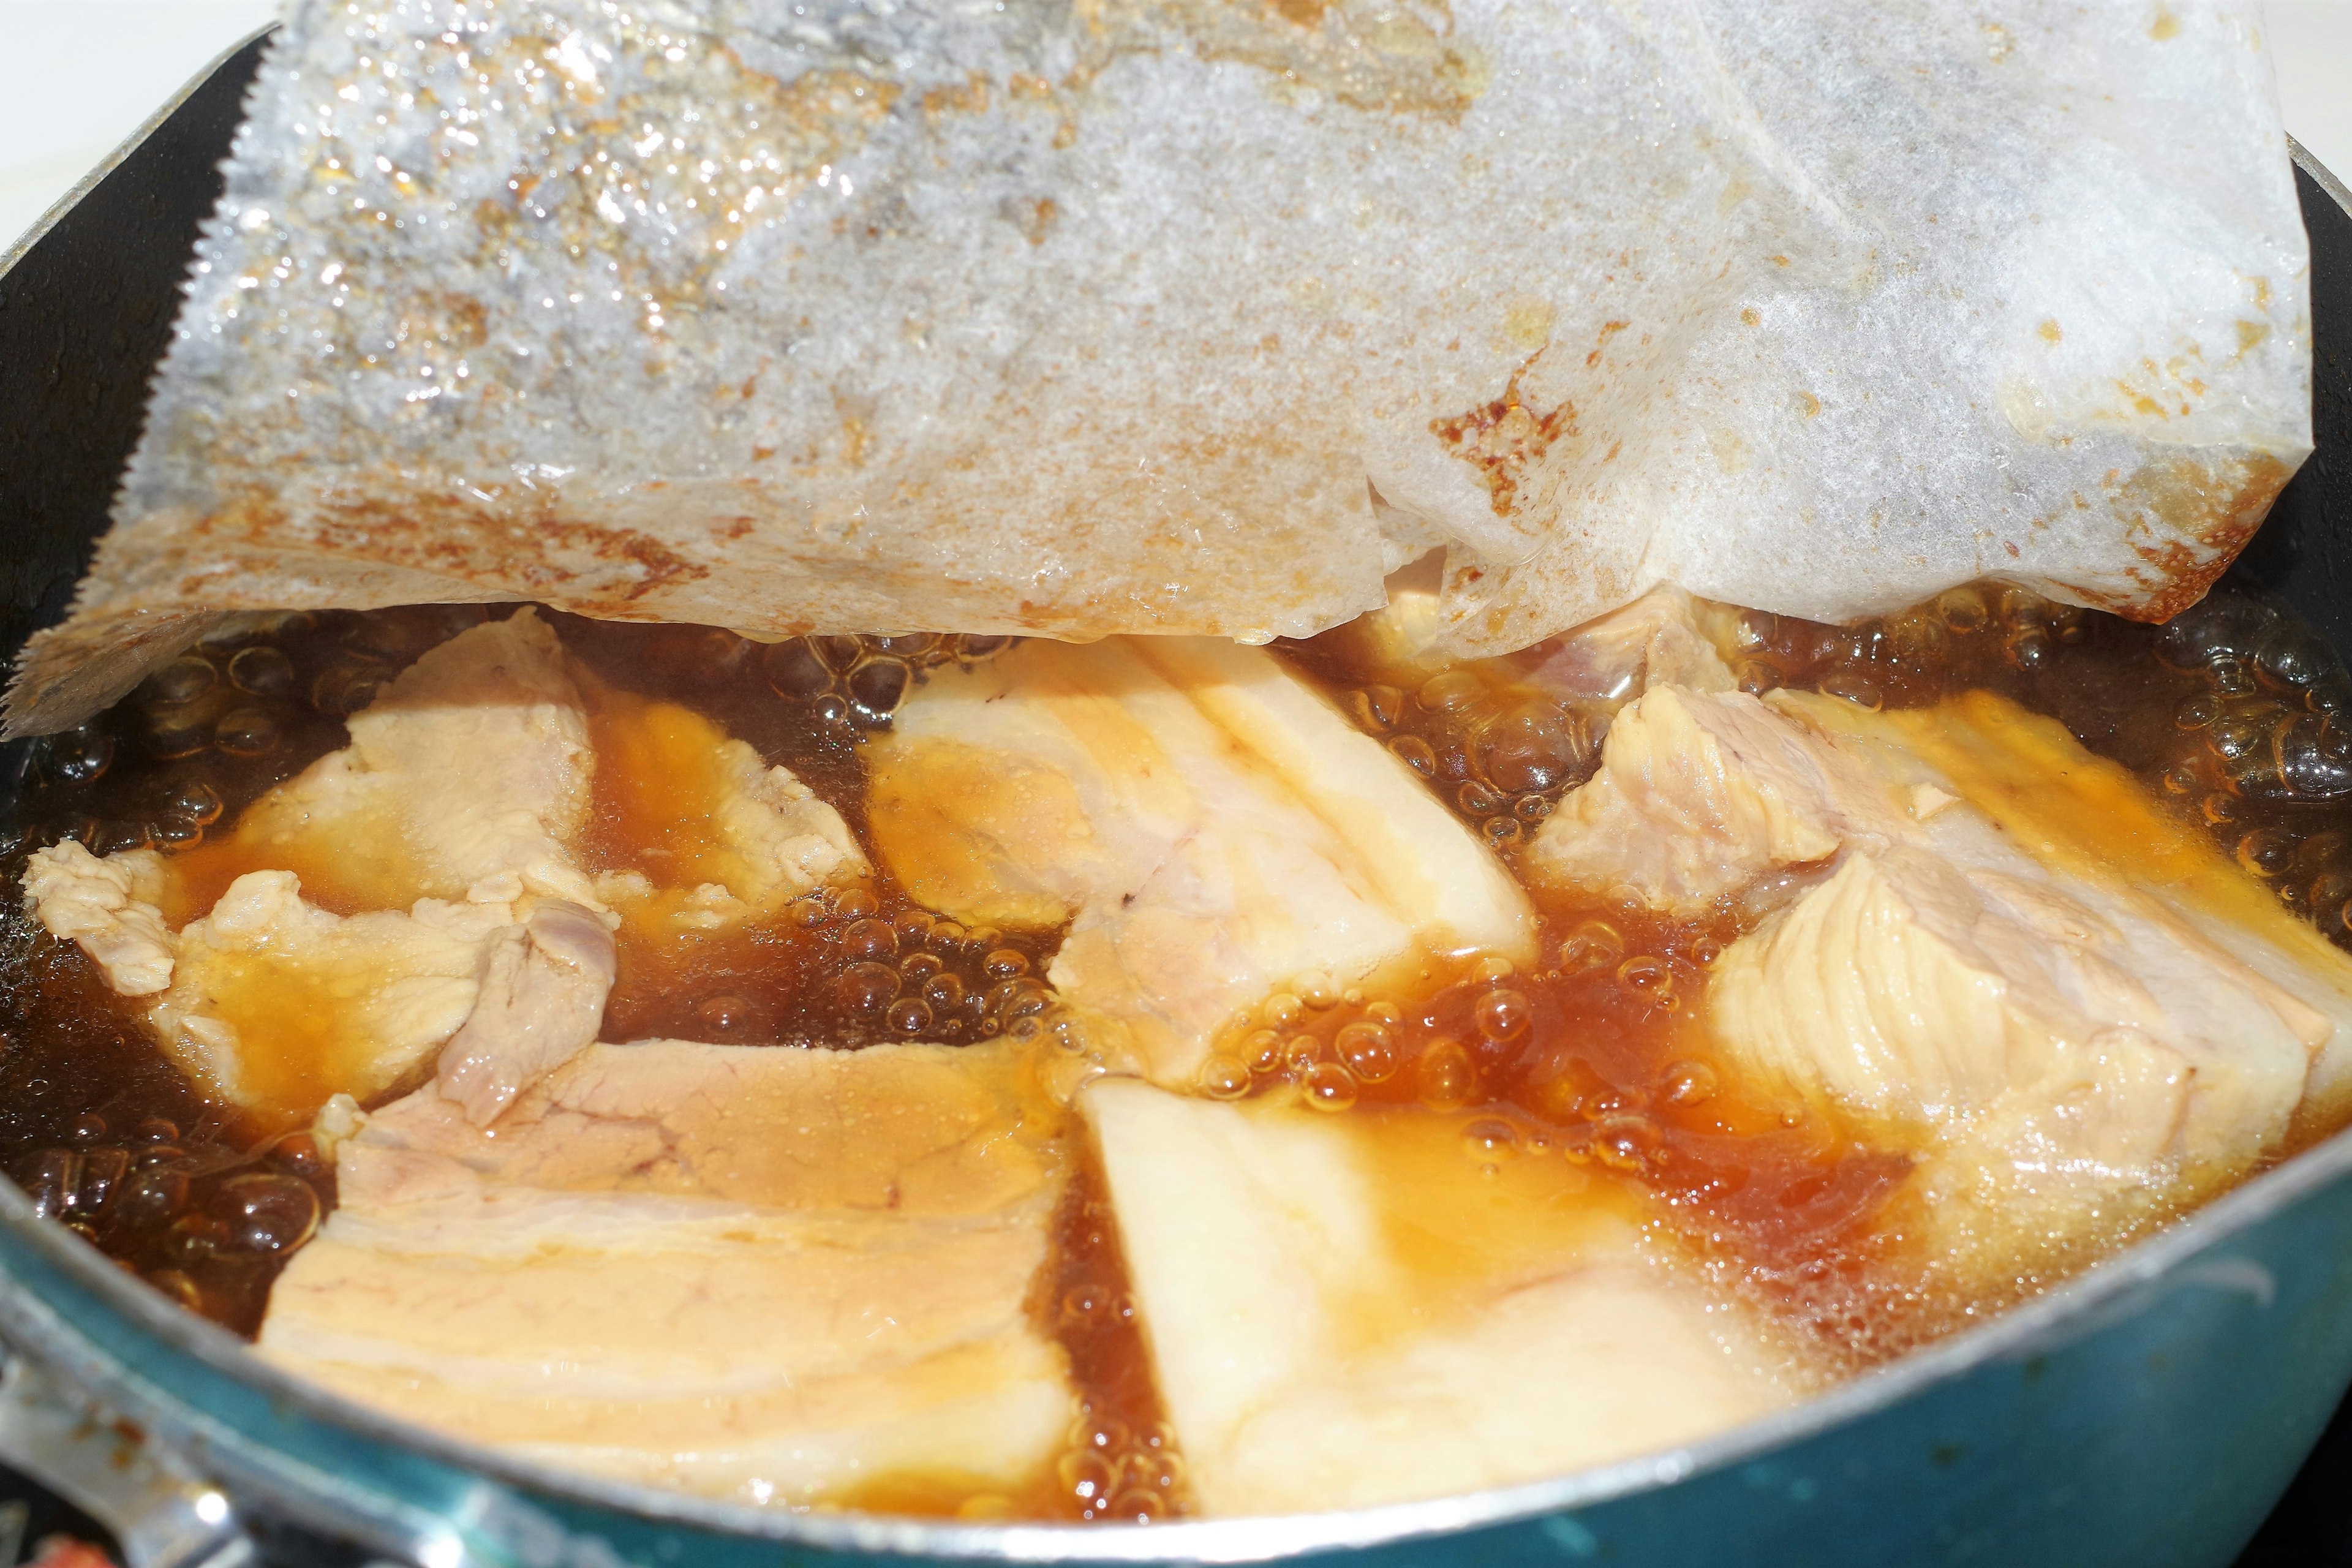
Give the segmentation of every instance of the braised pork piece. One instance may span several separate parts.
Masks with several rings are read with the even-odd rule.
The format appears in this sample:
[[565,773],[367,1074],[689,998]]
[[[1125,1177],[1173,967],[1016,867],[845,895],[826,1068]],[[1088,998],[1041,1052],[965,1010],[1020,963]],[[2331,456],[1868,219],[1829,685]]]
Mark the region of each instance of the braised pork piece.
[[1730,1426],[2016,1302],[2338,1125],[2352,1090],[2352,675],[2283,611],[2229,590],[2155,629],[1986,584],[1851,629],[1750,614],[1665,592],[1504,659],[1425,658],[1423,596],[1306,642],[1257,649],[1206,639],[820,638],[765,644],[708,629],[604,625],[536,608],[251,616],[206,640],[92,723],[34,746],[9,831],[0,957],[0,1154],[45,1213],[286,1367],[405,1417],[579,1468],[772,1505],[1086,1520],[1298,1511],[1463,1490],[1625,1457]]

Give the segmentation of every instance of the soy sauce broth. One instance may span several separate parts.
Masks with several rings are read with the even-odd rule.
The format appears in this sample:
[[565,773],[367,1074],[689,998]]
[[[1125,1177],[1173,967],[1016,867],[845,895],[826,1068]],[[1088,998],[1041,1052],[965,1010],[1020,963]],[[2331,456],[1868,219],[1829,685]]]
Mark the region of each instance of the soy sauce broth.
[[[1796,1325],[1847,1367],[1880,1361],[2004,1301],[1931,1300],[1902,1265],[1904,1157],[1874,1149],[1828,1114],[1790,1115],[1745,1089],[1698,1025],[1710,963],[1745,927],[1736,909],[1682,922],[1591,898],[1538,893],[1543,934],[1535,965],[1434,957],[1378,995],[1306,978],[1232,1022],[1200,1087],[1218,1099],[1280,1093],[1340,1115],[1359,1107],[1445,1119],[1472,1163],[1559,1158],[1654,1200],[1725,1281]],[[2342,946],[2352,944],[2352,675],[2306,630],[2261,599],[2224,591],[2165,628],[2146,628],[1990,584],[1845,629],[1727,610],[1718,627],[1744,689],[1818,689],[1868,707],[1919,707],[1979,687],[2058,718],[2089,749],[2121,763]],[[13,897],[0,902],[0,1161],[44,1211],[187,1307],[251,1335],[274,1277],[335,1202],[331,1171],[304,1132],[266,1138],[231,1108],[206,1100],[163,1056],[76,947],[49,939]],[[244,805],[345,741],[342,721],[418,654],[496,610],[439,607],[256,618],[190,652],[97,721],[30,748],[0,865],[14,889],[29,849],[72,836],[100,854],[142,846],[215,859],[206,887],[242,869],[216,849]],[[970,931],[917,905],[887,876],[710,936],[626,924],[604,1037],[851,1048],[893,1039],[1033,1038],[1052,1021],[1048,971],[1060,935]],[[625,626],[548,615],[595,681],[600,744],[653,703],[673,703],[791,769],[864,837],[864,742],[929,670],[997,652],[999,638],[830,637],[763,645],[708,628]],[[1280,650],[1512,863],[1559,801],[1596,766],[1608,711],[1551,696],[1529,679],[1556,644],[1402,682],[1343,632]],[[976,1517],[1161,1518],[1185,1511],[1183,1471],[1150,1378],[1101,1180],[1082,1154],[1031,1310],[1068,1352],[1084,1414],[1054,1472],[1017,1497],[886,1486],[854,1505]],[[646,837],[641,799],[664,784],[656,747],[646,767],[601,769],[586,852],[593,870],[647,866],[694,848]]]

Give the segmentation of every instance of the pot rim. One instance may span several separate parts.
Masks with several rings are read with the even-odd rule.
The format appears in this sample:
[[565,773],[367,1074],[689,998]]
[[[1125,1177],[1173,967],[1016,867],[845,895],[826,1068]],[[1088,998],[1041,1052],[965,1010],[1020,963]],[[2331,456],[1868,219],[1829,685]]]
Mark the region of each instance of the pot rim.
[[278,24],[273,22],[249,31],[222,50],[164,100],[133,132],[83,174],[26,229],[0,248],[0,281],[99,184],[139,150],[203,86],[255,41],[277,31]]
[[[0,1230],[163,1347],[255,1390],[302,1416],[520,1490],[671,1525],[848,1552],[882,1552],[970,1562],[1248,1562],[1379,1545],[1528,1521],[1628,1497],[1748,1460],[1877,1412],[1985,1364],[2023,1361],[2057,1350],[2145,1307],[2155,1289],[2189,1284],[2266,1293],[2269,1279],[2227,1265],[2200,1269],[2200,1256],[2352,1172],[2352,1129],[2347,1127],[2034,1299],[1792,1405],[1694,1443],[1554,1478],[1445,1497],[1330,1512],[1139,1524],[982,1523],[878,1514],[793,1512],[588,1476],[499,1452],[384,1415],[272,1365],[238,1336],[172,1303],[64,1230],[39,1218],[22,1192],[0,1181]],[[430,1568],[455,1568],[467,1554],[446,1524],[249,1437],[219,1416],[188,1406],[97,1345],[29,1285],[0,1267],[0,1319],[15,1346],[152,1422],[163,1432],[193,1437],[207,1463],[315,1518],[320,1498],[337,1499],[377,1525],[365,1534],[401,1537]],[[0,280],[85,195],[124,163],[205,81],[273,26],[247,36],[208,65],[0,256]],[[2290,136],[2290,159],[2352,217],[2352,192]]]

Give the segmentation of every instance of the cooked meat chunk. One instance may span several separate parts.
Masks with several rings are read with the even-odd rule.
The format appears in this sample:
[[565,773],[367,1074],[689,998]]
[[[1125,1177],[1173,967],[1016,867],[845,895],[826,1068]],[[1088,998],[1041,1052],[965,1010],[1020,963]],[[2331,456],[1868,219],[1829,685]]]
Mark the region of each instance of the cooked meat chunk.
[[1968,1142],[1998,1128],[1996,1152],[2048,1184],[2074,1177],[2154,1184],[2179,1173],[2232,1174],[2277,1142],[2303,1089],[2311,1050],[2327,1032],[2325,1023],[2240,963],[2177,927],[2053,880],[2029,861],[1996,870],[1980,857],[1967,870],[1928,849],[1853,854],[1832,878],[1727,952],[1717,973],[1709,1014],[1718,1035],[1749,1068],[1798,1094],[1828,1098],[1922,1136]]
[[[2096,898],[2177,929],[2184,941],[2243,965],[2238,984],[2265,985],[2266,1007],[2318,1047],[2305,1103],[2335,1116],[2352,1094],[2352,958],[2282,905],[2273,890],[2222,852],[2195,825],[2175,818],[2123,768],[2088,753],[2060,723],[1988,693],[1974,692],[1931,709],[1873,715],[1846,702],[1794,693],[1775,693],[1774,705],[1829,735],[1896,789],[1965,801],[1973,812],[1933,814],[1924,832],[1931,844],[1974,838],[1968,822],[1989,822],[2005,843],[2029,855],[2053,876],[2096,889]],[[2164,1001],[2204,1026],[2223,1026],[2194,1009],[2195,994]]]
[[247,872],[290,872],[310,903],[341,914],[405,910],[420,898],[498,908],[530,895],[595,901],[572,847],[585,817],[593,764],[581,697],[555,633],[527,609],[508,620],[475,626],[426,653],[350,723],[351,743],[260,798],[226,832],[168,857],[140,849],[98,860],[78,845],[58,845],[33,856],[26,878],[28,902],[53,933],[79,942],[121,994],[154,994],[172,982],[173,925],[198,920]]
[[1420,951],[1487,950],[1523,959],[1532,947],[1532,919],[1524,897],[1493,857],[1399,762],[1353,727],[1268,654],[1208,639],[1132,638],[1077,648],[1035,641],[971,671],[940,673],[911,696],[875,750],[869,818],[878,851],[917,899],[972,926],[1069,929],[1049,976],[1068,1001],[1123,1023],[1147,1070],[1166,1083],[1189,1082],[1216,1030],[1238,1010],[1307,974],[1349,984]]
[[1654,686],[1671,685],[1696,694],[1731,693],[1738,684],[1711,637],[1700,624],[1700,605],[1689,594],[1671,586],[1663,586],[1561,637],[1528,676],[1533,683],[1563,697],[1613,706],[1635,700]]
[[1222,1104],[1174,1096],[1133,1080],[1107,1079],[1085,1090],[1157,1380],[1203,1510],[1227,1516],[1373,1505],[1527,1480],[1685,1442],[1793,1400],[1807,1370],[1755,1320],[1703,1291],[1638,1236],[1642,1215],[1620,1194],[1605,1198],[1564,1161],[1523,1162],[1486,1177],[1461,1157],[1454,1128],[1434,1118],[1332,1119],[1301,1108]]
[[400,1152],[430,1156],[427,1168],[463,1167],[465,1186],[693,1194],[799,1209],[944,1215],[992,1213],[1047,1185],[1053,1161],[1042,1151],[1059,1113],[1024,1098],[1021,1066],[1008,1046],[887,1046],[856,1051],[709,1046],[660,1041],[625,1046],[584,1044],[570,1061],[535,1080],[489,1135],[453,1112],[447,1094],[417,1092],[375,1113],[338,1173],[348,1205],[358,1209],[414,1200]]
[[[841,816],[783,767],[766,767],[754,751],[690,709],[607,688],[573,663],[551,628],[529,610],[467,631],[422,657],[351,723],[351,743],[258,800],[221,841],[171,858],[171,873],[190,889],[259,867],[296,870],[315,900],[343,912],[405,906],[419,896],[483,900],[555,897],[597,910],[614,903],[659,927],[704,930],[772,910],[815,887],[870,874]],[[203,912],[202,891],[183,900],[190,916]]]
[[[610,983],[610,942],[594,994],[551,984],[544,953],[593,946],[576,922],[596,919],[561,896],[594,897],[571,847],[584,819],[592,764],[580,695],[554,633],[528,611],[467,630],[425,655],[350,723],[352,743],[261,798],[220,838],[169,858],[141,850],[97,860],[75,844],[39,852],[28,870],[27,896],[49,930],[79,942],[119,994],[153,996],[146,1019],[175,1059],[204,1086],[272,1127],[303,1121],[336,1093],[366,1098],[388,1089],[468,1023],[489,963],[494,1003],[474,1029],[530,1035],[583,1015],[591,1039]],[[478,1066],[466,1070],[469,1104],[492,1111],[501,1089]],[[188,921],[176,935],[164,923],[170,906]]]
[[527,925],[509,925],[492,934],[486,951],[478,998],[461,1030],[443,1047],[436,1080],[438,1091],[459,1105],[473,1126],[487,1126],[529,1085],[570,1059],[595,1038],[616,973],[615,945],[611,931],[593,913],[562,900],[546,900],[533,909]]
[[[684,886],[659,889],[643,877],[617,880],[624,901],[656,902],[682,926],[706,926],[770,909],[823,881],[869,873],[837,812],[697,713],[583,684],[551,629],[528,611],[467,630],[423,656],[351,723],[351,743],[259,800],[219,838],[168,858],[143,850],[97,860],[77,844],[39,851],[27,871],[27,900],[53,932],[79,942],[121,994],[157,996],[148,1018],[183,1065],[214,1089],[274,1124],[307,1117],[331,1094],[374,1095],[448,1041],[443,1079],[477,1121],[487,1122],[514,1097],[524,1074],[544,1070],[593,1037],[614,974],[614,943],[598,894],[616,890],[613,876],[590,881],[582,847],[599,771],[619,774],[623,809],[652,814],[636,838]],[[176,936],[165,915],[190,921]]]
[[729,891],[752,909],[765,911],[822,886],[871,875],[871,868],[836,809],[817,797],[784,766],[763,767],[750,745],[730,739],[723,753],[730,790],[718,817],[719,833],[743,864],[740,881],[728,881]]
[[887,1046],[853,1053],[659,1042],[589,1047],[528,1089],[489,1130],[478,1129],[435,1087],[384,1109],[339,1151],[340,1208],[277,1285],[259,1340],[263,1354],[376,1407],[469,1437],[597,1472],[757,1502],[853,1501],[870,1484],[944,1479],[977,1491],[1029,1483],[1059,1449],[1076,1413],[1062,1354],[1024,1310],[1062,1179],[1048,1115],[1025,1100],[1020,1067],[1004,1047]]
[[370,1096],[389,1087],[457,1032],[476,1005],[484,947],[516,918],[512,905],[419,900],[412,910],[339,916],[305,901],[292,872],[262,871],[238,878],[208,915],[181,931],[172,983],[152,1003],[148,1021],[179,1064],[210,1091],[243,1107],[265,1124],[283,1125],[307,1118],[333,1093]]
[[674,931],[708,930],[778,910],[788,901],[818,888],[870,876],[871,868],[839,814],[783,766],[765,766],[753,748],[688,708],[608,690],[597,693],[593,724],[604,855],[611,863],[596,881],[600,896],[637,921]]
[[1655,686],[1618,715],[1607,734],[1599,773],[1568,795],[1537,837],[1526,866],[1537,879],[1602,891],[1627,887],[1654,907],[1676,915],[1700,915],[1769,869],[1829,858],[1848,837],[1901,831],[1884,788],[1819,735],[1777,716],[1753,697],[1734,691],[1707,694]]
[[[467,630],[423,656],[350,724],[352,743],[261,798],[218,839],[169,858],[142,850],[99,860],[73,845],[36,856],[26,892],[50,930],[80,942],[119,993],[155,997],[146,1017],[171,1053],[200,1083],[272,1126],[306,1119],[331,1094],[379,1094],[457,1034],[476,1006],[486,961],[493,960],[496,1005],[478,1021],[478,1031],[557,1028],[556,1015],[586,1016],[591,1038],[610,974],[589,994],[555,986],[519,954],[551,951],[534,938],[559,928],[572,933],[559,947],[580,952],[564,898],[594,899],[572,847],[585,817],[593,764],[582,698],[554,632],[528,611]],[[501,1090],[478,1068],[467,1070],[469,1102],[488,1110]],[[165,927],[164,909],[178,906],[189,922],[175,935]],[[549,906],[528,940],[520,924],[535,903]]]
[[1143,638],[1134,644],[1160,674],[1223,731],[1241,767],[1268,771],[1351,850],[1359,874],[1386,908],[1406,921],[1425,942],[1455,951],[1475,948],[1522,956],[1532,952],[1531,912],[1507,872],[1426,790],[1415,773],[1349,724],[1309,686],[1267,654],[1216,638]]
[[576,858],[576,843],[588,812],[593,767],[586,712],[570,661],[553,630],[528,608],[507,619],[474,626],[422,656],[349,724],[351,742],[254,803],[227,841],[173,859],[192,871],[216,855],[237,856],[240,866],[293,869],[318,901],[341,910],[404,909],[417,898],[506,900],[528,893],[596,903]]
[[1213,1512],[1257,1514],[1316,1507],[1361,1507],[1537,1480],[1692,1443],[1795,1401],[1769,1370],[1774,1359],[1750,1324],[1727,1321],[1702,1289],[1628,1257],[1504,1292],[1482,1310],[1307,1375],[1240,1418],[1228,1440],[1194,1468]]
[[177,943],[158,906],[165,886],[165,861],[152,850],[128,851],[100,859],[71,839],[33,852],[23,874],[26,905],[54,938],[78,942],[116,993],[128,996],[152,995],[171,985]]
[[[2278,1144],[2305,1090],[2315,1055],[2352,1023],[2352,964],[2316,942],[2308,954],[2266,892],[2147,801],[2126,773],[2084,752],[2062,730],[1988,698],[1937,715],[1933,729],[1906,715],[1874,716],[1834,700],[1778,698],[1776,722],[1807,726],[1866,770],[1889,802],[1924,802],[1923,817],[1883,837],[1850,837],[1833,873],[1725,952],[1710,985],[1709,1022],[1730,1056],[1763,1083],[1858,1114],[1884,1141],[1919,1152],[1927,1226],[1964,1268],[2001,1271],[2092,1230],[2119,1203],[2158,1208],[2238,1174]],[[2012,777],[2032,784],[2031,797],[2000,788],[2002,773],[2032,753]],[[1954,742],[1941,758],[1922,738],[1933,733]]]

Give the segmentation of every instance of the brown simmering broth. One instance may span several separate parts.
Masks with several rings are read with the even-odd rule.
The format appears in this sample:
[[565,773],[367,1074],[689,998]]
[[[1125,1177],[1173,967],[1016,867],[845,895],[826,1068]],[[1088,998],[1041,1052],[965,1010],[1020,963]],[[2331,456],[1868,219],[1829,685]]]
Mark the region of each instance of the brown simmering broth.
[[[1202,1079],[1202,1092],[1232,1099],[1290,1085],[1323,1110],[1409,1106],[1458,1121],[1465,1160],[1561,1157],[1654,1196],[1732,1286],[1774,1307],[1850,1367],[1878,1361],[2007,1300],[1939,1299],[1902,1265],[1904,1158],[1873,1150],[1822,1113],[1793,1116],[1743,1089],[1698,1025],[1709,965],[1743,928],[1736,910],[1681,922],[1591,898],[1537,891],[1544,957],[1525,972],[1489,961],[1433,960],[1411,994],[1368,995],[1305,981],[1234,1022]],[[1873,708],[1921,708],[1966,689],[1989,689],[2059,720],[2088,748],[2127,767],[2342,946],[2352,936],[2352,678],[2309,630],[2259,599],[2224,591],[2164,628],[2144,627],[1990,584],[1854,628],[1746,613],[1728,622],[1742,687],[1815,689]],[[52,940],[12,897],[0,901],[0,1161],[43,1210],[184,1305],[251,1335],[272,1280],[335,1201],[331,1171],[305,1132],[268,1137],[189,1085],[75,946]],[[29,849],[72,836],[100,854],[145,845],[189,858],[191,917],[245,869],[224,831],[254,797],[344,742],[343,720],[418,653],[494,612],[446,606],[271,617],[198,647],[92,724],[35,744],[1,844],[12,889]],[[1045,977],[1060,935],[970,931],[917,906],[887,875],[720,934],[678,934],[652,921],[625,922],[604,1036],[851,1048],[891,1039],[971,1041],[1046,1026],[1054,999]],[[703,847],[674,826],[698,781],[677,763],[698,726],[714,726],[791,770],[864,834],[864,742],[929,668],[993,654],[1003,638],[829,637],[765,646],[708,628],[625,626],[550,616],[588,669],[599,763],[588,868],[689,868]],[[1027,1495],[980,1497],[883,1483],[846,1502],[875,1509],[986,1517],[1157,1518],[1185,1511],[1184,1474],[1149,1372],[1102,1181],[1082,1152],[1031,1307],[1068,1352],[1085,1415],[1060,1462]],[[1341,633],[1282,649],[1512,862],[1562,795],[1591,773],[1602,717],[1528,683],[1550,644],[1403,685]],[[304,891],[335,909],[331,873]]]

